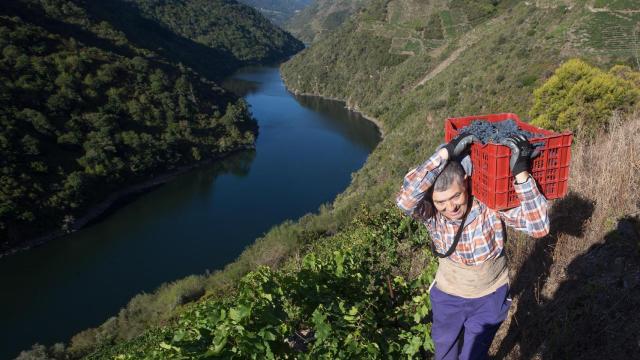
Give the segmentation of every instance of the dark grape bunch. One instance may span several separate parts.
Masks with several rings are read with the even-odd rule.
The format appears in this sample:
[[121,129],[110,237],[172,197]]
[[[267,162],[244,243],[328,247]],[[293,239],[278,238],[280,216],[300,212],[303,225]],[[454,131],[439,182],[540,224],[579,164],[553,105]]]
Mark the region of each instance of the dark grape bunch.
[[471,134],[476,136],[483,144],[490,143],[499,143],[501,139],[514,135],[521,135],[528,139],[536,136],[537,135],[521,129],[520,129],[515,121],[511,119],[498,122],[491,122],[484,120],[475,120],[469,125],[463,128],[458,132],[461,134]]

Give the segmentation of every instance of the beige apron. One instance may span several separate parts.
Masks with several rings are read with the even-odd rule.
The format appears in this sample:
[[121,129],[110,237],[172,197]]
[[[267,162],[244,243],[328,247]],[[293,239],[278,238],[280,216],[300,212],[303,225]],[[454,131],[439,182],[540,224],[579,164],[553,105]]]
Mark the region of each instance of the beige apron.
[[439,265],[434,282],[431,286],[435,286],[440,290],[451,295],[467,298],[478,298],[490,294],[509,282],[507,262],[505,256],[498,256],[500,257],[488,260],[479,265],[466,265],[455,262],[447,258],[439,258]]

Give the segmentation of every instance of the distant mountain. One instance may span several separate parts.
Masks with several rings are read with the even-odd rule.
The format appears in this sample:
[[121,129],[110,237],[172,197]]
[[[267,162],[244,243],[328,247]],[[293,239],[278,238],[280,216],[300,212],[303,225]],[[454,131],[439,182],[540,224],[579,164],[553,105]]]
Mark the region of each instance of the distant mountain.
[[281,27],[284,27],[285,23],[291,18],[306,7],[311,4],[312,0],[238,0],[242,3],[252,7],[260,11],[261,13],[275,24]]

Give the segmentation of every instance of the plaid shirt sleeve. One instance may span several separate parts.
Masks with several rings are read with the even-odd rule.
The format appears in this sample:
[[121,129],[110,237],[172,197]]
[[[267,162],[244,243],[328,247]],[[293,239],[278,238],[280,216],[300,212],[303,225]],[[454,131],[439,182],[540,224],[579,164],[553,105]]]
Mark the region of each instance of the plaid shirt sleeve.
[[520,206],[516,208],[499,212],[500,216],[507,226],[526,233],[531,236],[537,238],[545,236],[549,233],[549,228],[548,205],[546,198],[539,192],[534,179],[530,176],[527,181],[514,185],[516,193],[520,201]]
[[443,166],[446,162],[436,151],[431,157],[418,167],[411,170],[405,175],[403,184],[399,192],[396,197],[396,202],[399,208],[406,214],[410,216],[414,215],[416,208],[427,192],[431,187],[442,170]]

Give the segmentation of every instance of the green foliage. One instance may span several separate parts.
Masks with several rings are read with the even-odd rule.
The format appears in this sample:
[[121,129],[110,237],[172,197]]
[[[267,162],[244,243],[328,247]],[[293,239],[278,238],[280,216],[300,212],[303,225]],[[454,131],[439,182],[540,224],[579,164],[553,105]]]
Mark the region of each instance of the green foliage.
[[[323,358],[343,359],[356,358],[414,358],[421,352],[433,352],[429,321],[430,305],[427,289],[435,274],[435,261],[425,254],[423,247],[426,237],[423,227],[403,215],[389,202],[388,209],[375,215],[363,208],[361,215],[344,231],[324,240],[322,244],[315,244],[300,262],[291,262],[279,271],[261,267],[243,277],[233,296],[205,299],[182,313],[172,326],[162,329],[160,336],[142,336],[142,341],[137,339],[90,354],[89,359],[113,358],[126,359],[265,358],[295,357],[308,359]],[[430,264],[411,278],[406,269],[417,258]]]
[[596,8],[605,8],[613,10],[639,10],[639,6],[637,2],[633,0],[595,0],[593,6]]
[[590,138],[596,135],[600,130],[606,130],[613,111],[627,110],[637,103],[640,98],[639,74],[632,71],[627,67],[615,67],[610,72],[605,72],[578,59],[572,59],[561,65],[549,79],[539,88],[534,91],[534,103],[530,113],[533,118],[532,124],[555,131],[571,130],[583,137]]
[[349,11],[343,10],[342,11],[338,11],[330,13],[326,18],[323,24],[325,28],[329,29],[333,29],[338,27],[339,26],[345,21],[347,20],[350,15]]
[[[195,306],[226,313],[225,319],[207,320],[204,313],[180,316],[185,325],[165,321],[148,324],[165,327],[148,330],[143,335],[114,346],[103,346],[92,358],[196,357],[211,346],[219,345],[221,352],[232,350],[243,351],[248,332],[263,347],[259,354],[267,355],[267,344],[271,352],[302,358],[312,350],[316,354],[332,354],[336,349],[369,355],[368,351],[397,359],[399,345],[407,355],[430,348],[426,336],[429,324],[419,319],[430,310],[422,287],[411,288],[422,273],[426,279],[434,271],[419,265],[424,261],[432,268],[436,265],[421,249],[427,239],[423,229],[414,223],[363,212],[359,204],[367,204],[372,213],[390,207],[386,202],[398,188],[406,170],[422,162],[443,139],[442,122],[446,117],[509,111],[522,114],[531,106],[531,84],[551,73],[563,59],[559,48],[570,43],[569,30],[579,26],[585,16],[580,5],[570,8],[538,7],[515,1],[504,1],[482,13],[486,16],[502,15],[499,21],[482,23],[483,17],[464,23],[471,12],[460,6],[452,11],[451,23],[459,29],[458,36],[438,42],[438,48],[411,56],[399,56],[388,53],[395,29],[385,23],[388,1],[371,1],[362,12],[282,66],[282,74],[291,90],[341,98],[384,124],[386,135],[361,170],[354,174],[349,188],[330,205],[321,207],[320,213],[307,215],[297,221],[278,225],[244,251],[239,259],[206,279],[207,298]],[[229,311],[242,305],[233,299],[239,290],[245,292],[245,304],[254,304],[258,314],[271,313],[277,318],[260,318],[253,324],[244,317],[236,323],[228,318]],[[371,282],[354,292],[330,288],[325,284],[341,284],[346,269],[360,274]],[[236,327],[228,333],[226,344],[214,343],[213,324],[243,326],[242,335]],[[286,279],[308,279],[313,296],[335,294],[333,298],[308,299],[300,296],[300,286]],[[261,268],[249,283],[263,289],[253,293],[250,285],[236,286],[243,275],[265,264],[272,270]],[[281,346],[285,339],[296,338],[302,344],[311,339],[305,353]],[[440,73],[421,86],[413,86],[446,59],[452,60]],[[386,274],[394,293],[398,322],[389,321],[390,301]],[[467,30],[473,31],[466,39],[466,49],[456,57],[450,58]],[[388,337],[378,343],[379,336],[369,330],[385,323]],[[618,67],[615,75],[629,80],[635,75]],[[605,63],[619,59],[612,55],[593,59]],[[440,20],[438,7],[422,19],[424,24],[434,13]],[[381,315],[372,318],[365,304]],[[268,331],[277,339],[259,330],[273,325]],[[472,0],[458,3],[473,8]],[[361,223],[351,223],[357,213]],[[367,320],[352,324],[350,318]],[[260,294],[271,294],[272,300],[265,299]],[[131,314],[131,329],[137,323]],[[494,2],[477,2],[483,6]],[[289,297],[279,295],[278,288]],[[339,285],[350,290],[349,284]],[[376,22],[373,30],[369,22]]]
[[302,49],[304,45],[289,34],[273,25],[256,10],[232,0],[191,0],[176,2],[171,2],[152,0],[124,0],[137,5],[145,16],[154,19],[174,32],[194,41],[212,48],[221,49],[232,54],[236,61],[247,63],[259,63],[279,60]]
[[135,46],[105,22],[95,24],[83,6],[66,0],[32,1],[10,2],[0,13],[0,177],[0,246],[9,247],[29,238],[57,229],[73,230],[73,219],[80,218],[90,206],[104,199],[124,184],[136,183],[181,165],[215,157],[232,150],[253,146],[257,124],[251,119],[246,103],[183,66],[175,66],[154,54]]
[[[294,14],[285,24],[284,28],[306,43],[312,43],[329,33],[337,29],[346,22],[366,4],[365,9],[370,8],[372,1],[358,0],[333,0],[329,1],[312,1],[303,9]],[[369,14],[373,17],[378,16],[374,14]],[[382,0],[383,4],[388,1]]]
[[440,40],[444,39],[443,29],[442,26],[442,22],[440,18],[437,14],[432,14],[426,24],[424,31],[424,39],[435,39]]
[[624,4],[615,4],[614,1],[608,0],[607,10],[603,11],[599,11],[589,14],[586,21],[582,24],[576,30],[584,40],[584,44],[592,48],[595,53],[600,54],[616,54],[634,59],[638,58],[638,29],[637,25],[640,20],[640,14],[637,2],[633,6],[629,6],[630,12],[625,14],[617,13],[615,8],[620,7],[625,8]]
[[131,339],[139,335],[152,326],[168,320],[172,317],[175,311],[184,305],[200,298],[205,293],[206,279],[202,276],[190,276],[180,280],[162,285],[153,293],[136,295],[117,315],[109,319],[99,327],[85,330],[74,336],[71,340],[67,350],[70,355],[75,358],[85,355],[93,350],[99,345],[107,345]]
[[496,7],[501,0],[453,0],[451,3],[451,8],[458,10],[464,13],[466,18],[468,22],[473,23],[480,21],[495,13],[498,9]]

